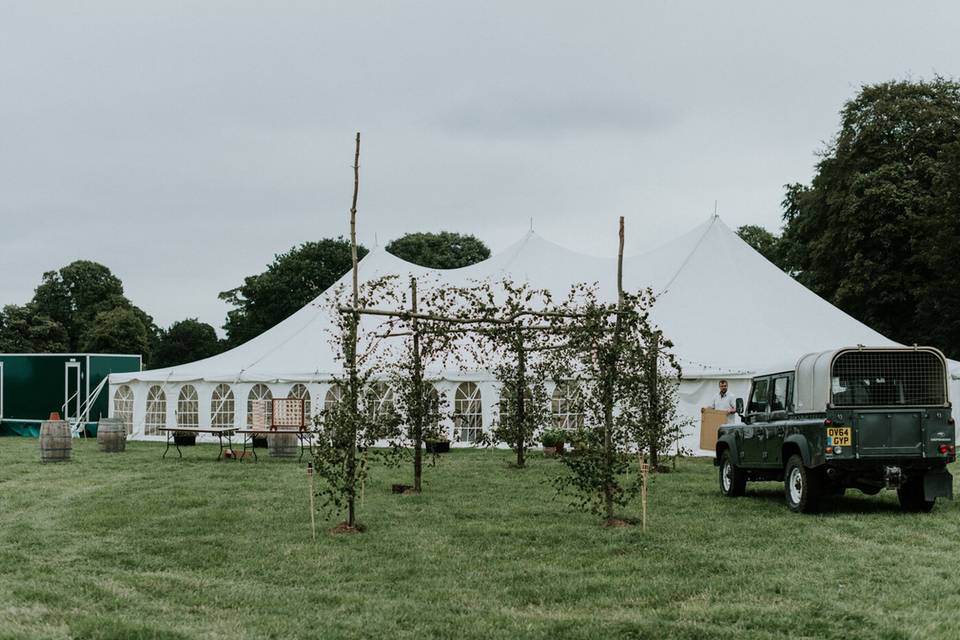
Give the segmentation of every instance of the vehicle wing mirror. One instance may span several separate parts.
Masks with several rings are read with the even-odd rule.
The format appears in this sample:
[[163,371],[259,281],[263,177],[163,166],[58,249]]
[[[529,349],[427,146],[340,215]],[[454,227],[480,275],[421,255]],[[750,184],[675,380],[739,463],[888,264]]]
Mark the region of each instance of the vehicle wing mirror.
[[744,407],[743,398],[736,398],[735,405],[736,413],[741,416],[743,415]]

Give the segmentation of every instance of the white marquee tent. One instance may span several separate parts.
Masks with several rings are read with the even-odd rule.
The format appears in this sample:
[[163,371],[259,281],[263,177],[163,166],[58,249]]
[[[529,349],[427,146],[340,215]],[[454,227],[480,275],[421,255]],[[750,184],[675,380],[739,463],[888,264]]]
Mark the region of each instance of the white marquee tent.
[[[698,451],[699,410],[715,394],[718,377],[729,379],[733,396],[745,396],[751,374],[774,365],[785,371],[804,353],[851,345],[888,346],[895,343],[826,302],[782,272],[743,241],[716,216],[695,229],[653,251],[624,259],[624,282],[627,289],[651,288],[658,297],[652,317],[672,342],[684,372],[679,391],[682,411],[698,425],[681,444]],[[161,439],[158,426],[249,425],[251,400],[295,396],[321,406],[331,391],[330,376],[339,370],[330,341],[332,321],[325,294],[251,341],[216,356],[176,367],[110,376],[111,415],[124,418],[134,439]],[[432,270],[409,264],[378,247],[360,261],[361,282],[386,275],[414,275],[452,286],[464,286],[475,280],[497,281],[506,276],[562,295],[576,282],[597,282],[601,294],[615,299],[616,260],[583,255],[547,241],[531,232],[511,246],[481,263],[454,270]],[[472,413],[463,417],[485,430],[491,425],[498,399],[493,379],[487,371],[439,371],[434,384],[455,411]]]

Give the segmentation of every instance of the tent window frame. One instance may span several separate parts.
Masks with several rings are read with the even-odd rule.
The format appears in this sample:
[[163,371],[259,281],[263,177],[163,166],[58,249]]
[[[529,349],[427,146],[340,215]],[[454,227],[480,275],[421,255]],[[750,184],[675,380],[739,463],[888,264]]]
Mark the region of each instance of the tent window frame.
[[199,428],[199,395],[195,386],[190,384],[181,386],[178,395],[176,417],[176,427]]
[[469,381],[460,383],[455,390],[453,419],[455,432],[456,442],[472,443],[477,441],[483,432],[482,392],[478,384]]
[[144,435],[151,436],[157,436],[162,435],[158,429],[166,427],[166,414],[167,404],[166,393],[161,385],[153,385],[148,389],[144,417]]
[[235,426],[236,414],[235,416],[236,408],[235,395],[234,391],[230,385],[225,383],[220,383],[214,388],[211,394],[211,427],[218,428],[230,428]]
[[132,433],[135,394],[131,386],[126,384],[122,384],[115,390],[113,401],[114,413],[114,417],[120,419],[128,436]]

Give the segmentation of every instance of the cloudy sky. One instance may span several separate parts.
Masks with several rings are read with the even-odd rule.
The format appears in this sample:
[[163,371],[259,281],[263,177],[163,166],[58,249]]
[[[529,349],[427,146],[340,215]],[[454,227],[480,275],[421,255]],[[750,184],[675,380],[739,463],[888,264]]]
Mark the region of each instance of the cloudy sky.
[[411,231],[448,230],[476,234],[495,251],[518,239],[530,226],[550,240],[596,255],[615,252],[617,215],[626,215],[629,252],[648,249],[706,220],[718,201],[720,215],[731,227],[750,223],[778,229],[782,184],[810,179],[818,152],[836,131],[840,106],[866,82],[960,74],[960,5],[954,2],[897,3],[645,2],[214,2],[69,2],[0,0],[0,305],[28,301],[42,273],[82,257],[104,263],[122,278],[129,297],[164,326],[188,316],[221,326],[227,308],[216,295],[263,269],[275,254],[307,240],[347,233],[354,131],[363,135],[359,233],[369,247]]

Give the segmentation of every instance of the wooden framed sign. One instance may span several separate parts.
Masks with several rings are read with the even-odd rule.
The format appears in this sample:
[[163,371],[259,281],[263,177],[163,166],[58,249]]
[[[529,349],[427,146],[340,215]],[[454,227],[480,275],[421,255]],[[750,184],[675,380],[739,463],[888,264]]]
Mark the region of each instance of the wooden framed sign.
[[718,428],[726,422],[728,417],[726,411],[709,408],[703,408],[701,414],[700,445],[700,449],[712,451],[716,449],[717,434]]
[[286,397],[288,398],[276,398],[272,400],[272,429],[296,429],[302,431],[305,427],[305,400],[301,398]]

